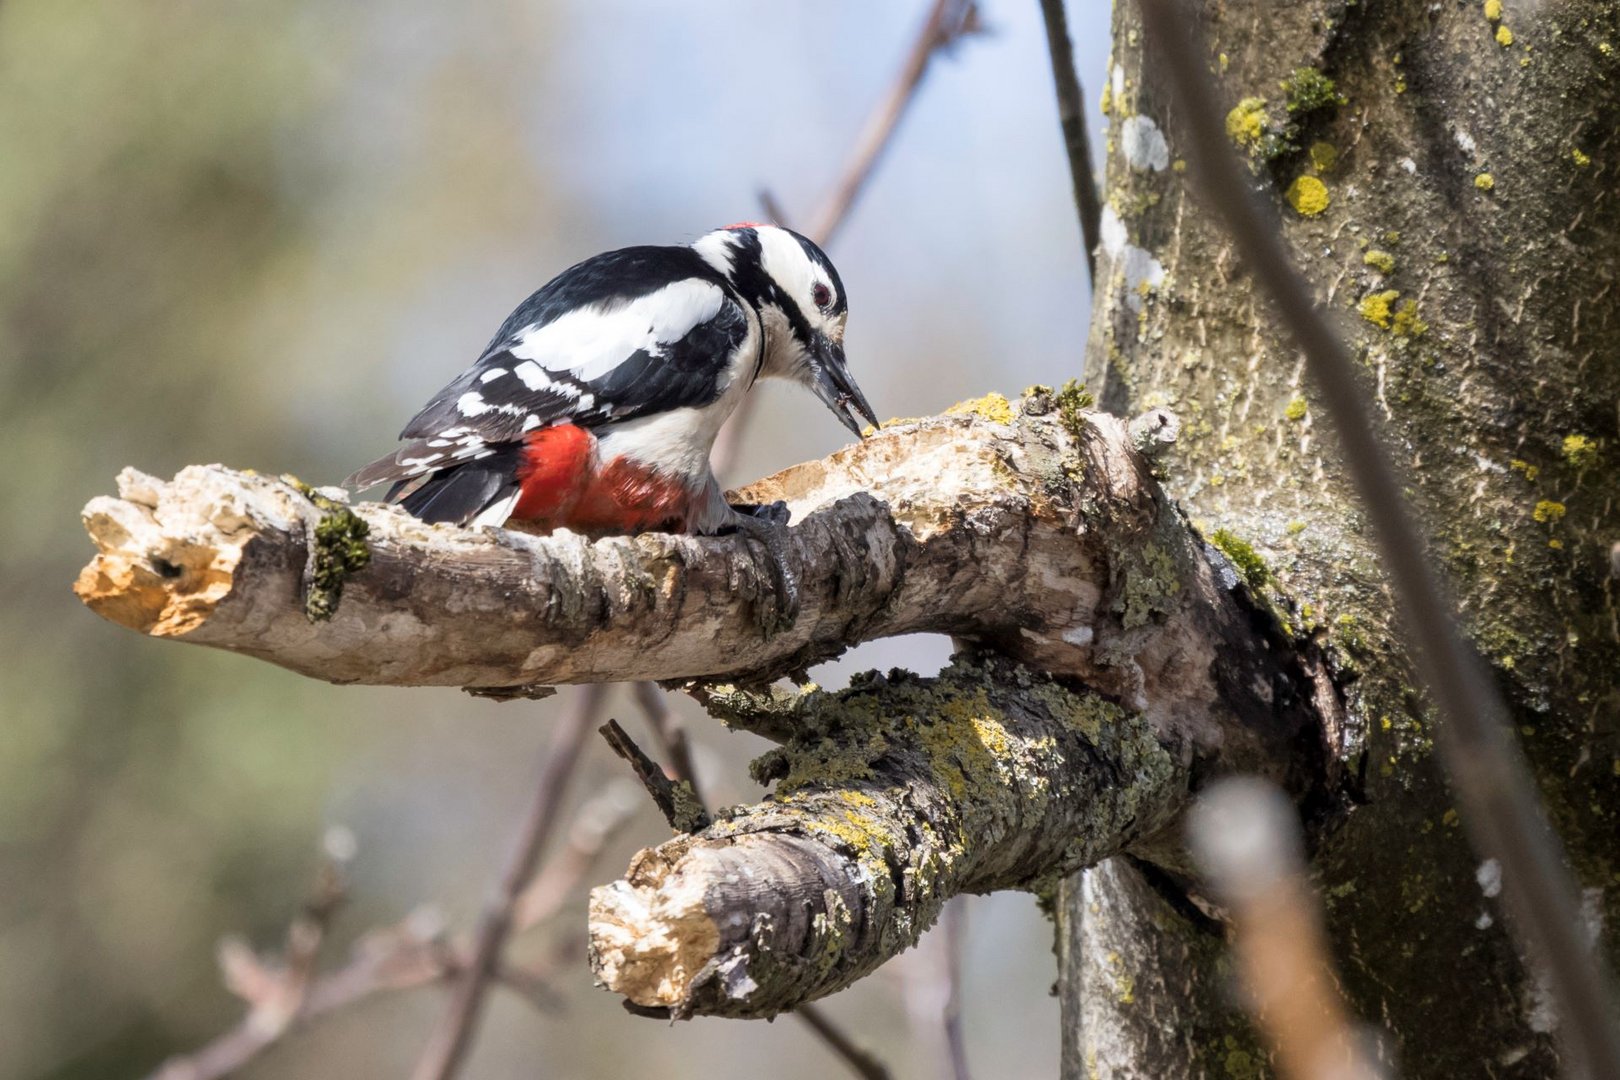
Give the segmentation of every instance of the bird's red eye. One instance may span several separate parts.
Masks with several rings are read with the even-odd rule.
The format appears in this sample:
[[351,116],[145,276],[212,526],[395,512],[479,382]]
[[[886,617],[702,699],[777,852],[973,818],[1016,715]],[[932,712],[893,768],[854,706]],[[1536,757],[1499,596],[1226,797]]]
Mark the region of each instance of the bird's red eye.
[[826,309],[829,305],[831,301],[831,290],[826,284],[820,283],[816,283],[812,290],[812,298],[814,302],[819,308]]

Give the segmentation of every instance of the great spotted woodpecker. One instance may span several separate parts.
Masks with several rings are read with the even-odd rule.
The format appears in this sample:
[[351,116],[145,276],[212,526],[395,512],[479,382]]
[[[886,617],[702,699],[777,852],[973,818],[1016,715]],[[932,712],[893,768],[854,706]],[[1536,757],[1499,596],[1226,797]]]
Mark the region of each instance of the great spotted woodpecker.
[[765,542],[772,555],[784,614],[797,608],[797,589],[785,562],[785,506],[729,506],[710,468],[709,455],[721,426],[759,377],[786,378],[806,385],[858,436],[861,428],[851,409],[875,425],[877,417],[848,372],[842,345],[848,309],[840,277],[825,254],[810,240],[784,228],[745,222],[708,233],[689,246],[642,246],[607,252],[575,265],[538,290],[511,314],[475,363],[432,399],[403,429],[404,447],[354,473],[346,483],[357,490],[391,481],[386,497],[425,521],[497,526],[514,519],[545,532],[558,527],[595,535],[655,530],[711,534],[740,530]]

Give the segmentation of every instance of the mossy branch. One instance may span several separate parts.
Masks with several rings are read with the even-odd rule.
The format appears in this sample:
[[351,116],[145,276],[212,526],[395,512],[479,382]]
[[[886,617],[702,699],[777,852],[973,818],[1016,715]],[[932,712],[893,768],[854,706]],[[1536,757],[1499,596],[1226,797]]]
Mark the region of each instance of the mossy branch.
[[[188,468],[167,484],[126,469],[118,497],[93,500],[84,520],[101,550],[76,587],[97,613],[152,635],[231,649],[335,682],[468,686],[508,694],[558,682],[683,681],[716,715],[782,743],[755,770],[777,789],[768,802],[733,813],[639,856],[625,880],[597,892],[592,921],[593,960],[602,979],[638,1006],[684,1014],[771,1015],[841,988],[914,942],[953,894],[1006,888],[1042,889],[1069,871],[1148,841],[1179,813],[1192,775],[1225,768],[1263,772],[1297,791],[1317,782],[1336,701],[1320,670],[1238,586],[1238,579],[1165,497],[1138,447],[1175,437],[1168,413],[1133,426],[1089,409],[1081,388],[968,401],[940,417],[894,424],[829,458],[787,470],[738,494],[746,502],[788,501],[803,609],[791,629],[767,635],[771,572],[743,539],[655,535],[601,540],[425,525],[392,506],[342,506],[297,484],[210,466]],[[772,692],[762,686],[872,638],[924,631],[948,633],[996,661],[962,662],[935,680],[869,678],[843,694]]]
[[1165,741],[1142,716],[1089,691],[1071,689],[1010,662],[959,657],[940,677],[867,677],[841,693],[810,692],[795,699],[791,740],[768,756],[776,790],[765,803],[738,809],[695,836],[682,836],[636,856],[625,879],[592,892],[589,953],[599,979],[639,1009],[667,1010],[673,1016],[769,1017],[843,988],[916,942],[953,895],[1013,888],[1041,891],[1069,873],[1160,832],[1175,818],[1187,796],[1192,756],[1173,740]]

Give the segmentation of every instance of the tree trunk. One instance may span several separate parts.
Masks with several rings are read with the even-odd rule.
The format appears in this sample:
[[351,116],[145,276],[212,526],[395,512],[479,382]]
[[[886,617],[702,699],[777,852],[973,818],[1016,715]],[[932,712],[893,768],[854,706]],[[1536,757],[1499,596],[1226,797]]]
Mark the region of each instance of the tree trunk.
[[[1613,962],[1620,776],[1620,640],[1611,547],[1620,537],[1616,460],[1620,333],[1620,3],[1593,1],[1537,5],[1392,2],[1283,5],[1257,0],[1201,4],[1231,137],[1278,211],[1298,263],[1339,318],[1374,390],[1387,441],[1408,475],[1408,494],[1477,645],[1495,669],[1582,887],[1590,931]],[[1164,465],[1167,487],[1197,524],[1261,579],[1292,633],[1326,645],[1349,715],[1327,772],[1328,798],[1303,808],[1342,980],[1357,1012],[1381,1032],[1385,1055],[1406,1077],[1543,1077],[1557,1070],[1556,1017],[1504,932],[1496,903],[1500,873],[1471,852],[1432,751],[1431,718],[1397,640],[1398,599],[1388,595],[1329,430],[1317,426],[1297,353],[1280,334],[1211,216],[1188,194],[1197,184],[1179,159],[1170,97],[1144,59],[1135,7],[1115,5],[1114,52],[1102,106],[1108,115],[1107,206],[1086,375],[1102,406],[1120,414],[1163,405],[1180,413],[1185,430]],[[1156,871],[1117,859],[1066,882],[1058,904],[1065,1077],[1260,1077],[1271,1070],[1233,1001],[1218,928]]]

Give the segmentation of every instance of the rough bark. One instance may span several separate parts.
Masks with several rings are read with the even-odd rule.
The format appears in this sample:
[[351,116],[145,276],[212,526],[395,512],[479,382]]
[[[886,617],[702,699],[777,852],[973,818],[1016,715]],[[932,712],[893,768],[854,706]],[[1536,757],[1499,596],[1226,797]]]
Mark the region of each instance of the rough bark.
[[[1594,934],[1615,918],[1619,633],[1608,556],[1616,522],[1620,212],[1615,183],[1620,112],[1620,5],[1598,2],[1513,6],[1400,3],[1295,5],[1232,2],[1201,7],[1230,115],[1227,129],[1274,200],[1298,260],[1355,343],[1418,512],[1474,636],[1509,696],[1550,807],[1585,889]],[[1186,428],[1166,465],[1168,487],[1195,519],[1246,542],[1297,630],[1326,646],[1349,698],[1349,739],[1339,748],[1336,799],[1311,813],[1315,853],[1345,985],[1362,1017],[1386,1026],[1388,1051],[1406,1076],[1548,1076],[1556,1069],[1555,1018],[1500,928],[1491,869],[1471,855],[1432,753],[1427,716],[1396,641],[1395,617],[1327,433],[1317,429],[1296,356],[1278,336],[1221,236],[1187,193],[1195,181],[1176,162],[1176,118],[1141,55],[1134,7],[1118,5],[1107,111],[1111,122],[1105,260],[1088,355],[1088,377],[1107,408],[1176,407]],[[1164,905],[1132,866],[1112,867],[1068,888],[1060,939],[1072,943],[1064,980],[1068,1076],[1168,1077],[1269,1072],[1223,993],[1223,968],[1186,959],[1209,954],[1210,926]],[[1111,993],[1107,957],[1165,996]],[[1182,1039],[1165,1038],[1162,1009],[1174,997]]]
[[[786,500],[793,512],[792,545],[804,603],[796,623],[779,634],[766,630],[776,609],[763,552],[740,539],[654,535],[601,539],[424,525],[394,507],[339,504],[294,483],[209,466],[187,468],[168,484],[126,469],[118,497],[97,498],[85,508],[85,525],[100,549],[75,586],[93,611],[153,636],[225,648],[335,682],[512,688],[555,683],[706,678],[755,684],[801,670],[866,639],[923,631],[952,633],[1054,675],[1071,676],[1142,711],[1157,728],[1214,749],[1234,740],[1247,749],[1292,736],[1299,666],[1271,657],[1224,559],[1204,547],[1161,495],[1125,424],[1102,414],[1061,416],[1049,394],[1012,405],[998,396],[960,414],[901,424],[825,460],[791,468],[738,494],[749,501]],[[325,578],[311,568],[331,561],[334,546],[360,555],[351,568]],[[1257,703],[1288,720],[1285,733],[1238,717]]]
[[[331,680],[513,687],[561,681],[689,678],[713,711],[787,745],[759,764],[774,796],[638,857],[627,879],[598,892],[591,925],[593,957],[602,980],[637,1004],[685,1014],[770,1015],[840,988],[915,941],[953,894],[1002,888],[1051,889],[1062,875],[1124,850],[1174,866],[1180,858],[1171,825],[1200,776],[1227,770],[1260,771],[1310,799],[1343,732],[1338,701],[1319,663],[1253,598],[1244,569],[1204,542],[1165,497],[1137,445],[1161,449],[1174,418],[1150,413],[1133,425],[1083,410],[1079,395],[1036,389],[1014,404],[996,395],[947,416],[901,424],[830,458],[791,469],[738,494],[749,501],[788,500],[805,606],[793,628],[771,636],[761,626],[769,575],[739,540],[660,536],[601,540],[425,526],[386,506],[345,506],[295,484],[212,467],[188,469],[168,485],[127,471],[119,498],[92,501],[85,522],[102,550],[80,578],[80,596],[107,617],[161,637],[225,647]],[[874,636],[946,630],[983,655],[932,680],[870,679],[845,695],[807,694],[786,704],[715,681],[759,683]]]
[[840,694],[813,692],[769,713],[794,731],[790,742],[754,763],[757,776],[777,781],[770,801],[736,810],[705,831],[639,853],[625,879],[594,891],[589,919],[592,965],[605,986],[638,1006],[689,1014],[764,1018],[841,989],[915,942],[954,894],[1012,888],[1049,891],[1063,874],[1153,837],[1173,821],[1186,799],[1195,755],[1173,740],[1164,743],[1142,716],[1089,691],[1076,691],[1003,661],[961,659],[937,679],[872,676]]

